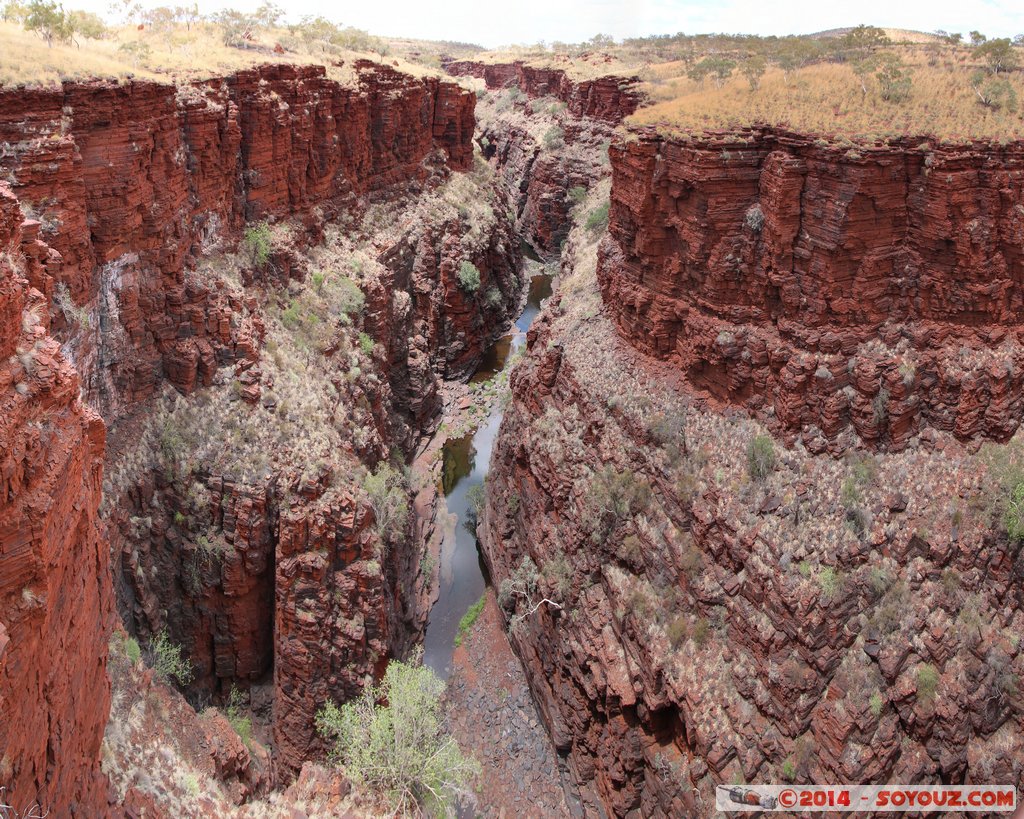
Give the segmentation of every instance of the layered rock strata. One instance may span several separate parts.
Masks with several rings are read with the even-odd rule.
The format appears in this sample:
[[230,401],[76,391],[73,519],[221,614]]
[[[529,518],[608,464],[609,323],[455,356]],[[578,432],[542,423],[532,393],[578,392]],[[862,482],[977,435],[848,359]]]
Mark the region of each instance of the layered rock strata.
[[47,293],[61,264],[60,255],[39,239],[39,223],[25,219],[8,185],[0,182],[0,713],[0,801],[23,815],[102,816],[106,803],[106,781],[99,768],[99,751],[110,700],[110,684],[105,671],[108,638],[113,616],[108,552],[98,514],[101,492],[105,427],[98,415],[81,401],[79,376],[50,333]]
[[428,175],[422,161],[439,149],[453,169],[466,169],[471,161],[474,97],[453,84],[411,77],[367,60],[354,64],[355,82],[347,87],[329,78],[322,66],[261,66],[226,77],[179,87],[140,80],[124,84],[67,82],[59,89],[11,89],[0,94],[0,161],[26,211],[41,222],[43,237],[62,257],[54,278],[95,321],[74,333],[68,349],[83,377],[86,396],[109,420],[152,394],[165,378],[184,392],[209,381],[214,366],[251,355],[254,341],[247,332],[231,332],[230,320],[205,293],[189,290],[183,273],[192,260],[224,243],[233,244],[244,222],[304,215],[316,226],[354,196]]
[[452,76],[472,76],[483,80],[490,91],[517,87],[530,98],[553,97],[565,103],[571,116],[591,118],[617,124],[636,111],[643,101],[643,95],[639,90],[639,78],[608,74],[590,79],[576,78],[564,69],[533,66],[521,61],[494,64],[467,60],[446,62],[445,68]]
[[1024,150],[1019,144],[950,146],[922,140],[848,148],[785,132],[759,129],[681,142],[649,132],[617,141],[611,148],[613,179],[609,233],[598,272],[605,303],[623,339],[673,364],[693,386],[719,403],[744,407],[790,441],[800,439],[813,451],[840,452],[856,444],[899,451],[932,429],[950,432],[960,439],[1008,440],[1024,416],[1024,350],[1019,321],[1024,305]]
[[[999,525],[1009,491],[1000,478],[1008,463],[1022,463],[1021,441],[973,457],[947,434],[899,454],[859,456],[846,462],[796,446],[776,453],[761,472],[749,465],[748,451],[764,428],[734,413],[720,414],[711,400],[694,400],[671,368],[635,350],[599,311],[592,238],[579,228],[570,236],[558,290],[529,335],[529,353],[512,376],[512,398],[494,451],[481,530],[484,553],[545,723],[593,815],[711,816],[718,782],[1023,782],[1022,653],[1015,636],[1024,620],[1018,588],[1024,570],[1020,547]],[[614,191],[618,238],[628,222],[623,191]],[[623,317],[613,300],[607,313],[619,323]]]

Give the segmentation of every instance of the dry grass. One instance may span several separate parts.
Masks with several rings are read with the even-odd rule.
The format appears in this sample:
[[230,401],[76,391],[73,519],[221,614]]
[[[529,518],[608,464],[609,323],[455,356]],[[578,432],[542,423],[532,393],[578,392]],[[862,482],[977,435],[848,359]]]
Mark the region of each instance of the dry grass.
[[[295,39],[284,29],[265,31],[245,49],[224,45],[219,27],[209,24],[193,25],[190,31],[179,25],[170,31],[138,30],[133,26],[110,29],[107,38],[100,40],[80,38],[77,45],[54,44],[51,48],[38,36],[13,23],[0,22],[0,85],[54,85],[65,79],[101,78],[123,80],[134,77],[148,79],[195,79],[225,74],[262,63],[324,64],[332,78],[348,86],[355,79],[349,67],[357,59],[381,60],[380,56],[369,52],[345,51],[327,55],[300,50],[273,51],[280,39],[291,44]],[[437,76],[436,69],[398,57],[386,57],[385,63],[416,76]],[[131,51],[136,45],[143,49],[143,56],[135,57]]]
[[[965,50],[944,52],[937,60],[922,49],[903,53],[913,79],[909,100],[898,104],[883,101],[872,78],[866,96],[849,64],[825,63],[812,65],[791,73],[788,80],[779,68],[769,68],[756,92],[737,71],[720,89],[709,79],[700,84],[686,77],[683,62],[670,62],[649,67],[645,89],[654,104],[639,110],[628,122],[634,125],[654,124],[669,130],[693,132],[765,123],[802,131],[839,135],[861,140],[904,135],[933,135],[956,142],[978,138],[1009,140],[1024,138],[1024,123],[1019,113],[989,110],[981,105],[969,81],[976,67],[967,61]],[[1008,75],[1020,101],[1024,103],[1024,71]]]
[[577,80],[586,80],[610,75],[625,76],[636,74],[639,64],[634,61],[621,59],[616,56],[598,52],[589,52],[578,55],[559,54],[542,51],[532,47],[510,47],[505,49],[483,52],[465,56],[464,58],[486,64],[500,64],[522,61],[532,67],[558,69],[565,71],[570,78]]

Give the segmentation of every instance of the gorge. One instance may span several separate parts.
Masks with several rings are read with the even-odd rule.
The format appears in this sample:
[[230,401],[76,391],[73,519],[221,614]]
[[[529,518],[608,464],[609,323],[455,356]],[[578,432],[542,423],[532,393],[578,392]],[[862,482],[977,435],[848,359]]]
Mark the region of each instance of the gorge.
[[[65,81],[61,87],[0,89],[0,705],[0,784],[18,805],[43,804],[56,816],[323,815],[374,811],[373,796],[327,767],[316,715],[325,702],[353,700],[395,660],[423,654],[425,665],[463,681],[477,672],[453,654],[458,621],[481,592],[499,640],[509,642],[530,701],[516,701],[526,723],[551,740],[537,743],[553,812],[592,816],[712,816],[715,785],[760,782],[1023,783],[1021,541],[1001,524],[1024,406],[1024,145],[912,138],[854,145],[766,125],[690,136],[621,124],[644,103],[637,77],[604,74],[588,79],[524,62],[445,60],[448,79],[407,75],[381,59],[306,66],[266,64],[200,82]],[[193,672],[177,693],[130,653],[161,635],[180,646]],[[189,798],[182,759],[216,785]],[[157,723],[175,740],[128,759]],[[240,696],[253,737],[237,736],[228,718]],[[482,793],[481,812],[523,809]]]

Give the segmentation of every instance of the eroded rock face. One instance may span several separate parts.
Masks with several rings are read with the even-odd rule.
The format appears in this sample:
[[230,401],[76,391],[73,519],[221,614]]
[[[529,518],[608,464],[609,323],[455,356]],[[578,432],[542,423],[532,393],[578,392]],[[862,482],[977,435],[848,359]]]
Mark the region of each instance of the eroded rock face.
[[26,222],[8,185],[0,183],[0,713],[0,783],[7,787],[2,800],[26,816],[33,804],[55,816],[102,816],[106,803],[106,781],[99,769],[99,750],[110,700],[110,687],[105,668],[113,604],[108,553],[99,518],[105,427],[98,415],[81,401],[79,377],[50,334],[46,291],[60,265],[60,256],[37,239],[38,223]]
[[553,741],[567,761],[587,810],[595,815],[711,816],[716,783],[794,780],[800,782],[979,782],[991,777],[1019,785],[1024,777],[1020,696],[1015,683],[1024,669],[1024,657],[1014,636],[1024,619],[1018,588],[1024,568],[1020,550],[985,509],[1006,502],[992,458],[1020,458],[1020,440],[1002,455],[971,456],[953,437],[937,433],[918,448],[843,462],[800,446],[782,451],[767,476],[752,479],[746,452],[761,426],[691,398],[670,368],[619,339],[607,317],[586,310],[597,298],[591,258],[580,230],[570,237],[558,292],[530,331],[528,355],[512,376],[513,397],[493,453],[481,530],[484,553],[511,622],[512,638]]
[[764,129],[704,141],[674,142],[649,133],[614,144],[610,239],[603,244],[599,275],[604,301],[625,340],[674,364],[693,386],[718,402],[744,407],[791,441],[799,437],[814,451],[841,451],[860,442],[873,448],[899,450],[930,428],[950,432],[962,439],[1008,440],[1024,416],[1024,353],[1019,318],[1024,307],[1024,151],[1019,144],[952,147],[911,140],[894,146],[840,149],[799,136]]
[[[63,651],[102,677],[112,598],[106,554],[119,556],[118,594],[126,620],[142,641],[163,627],[188,651],[196,669],[195,701],[221,701],[237,682],[243,689],[273,673],[276,770],[285,779],[319,748],[312,717],[325,700],[350,698],[395,652],[403,654],[426,613],[416,609],[419,550],[385,550],[357,475],[333,475],[330,468],[259,470],[241,476],[206,467],[186,476],[168,467],[180,457],[181,441],[158,432],[149,450],[138,446],[146,433],[145,409],[165,400],[165,383],[188,396],[200,387],[237,388],[237,404],[226,413],[260,412],[275,423],[274,382],[260,365],[266,333],[261,300],[272,288],[284,299],[312,275],[307,255],[341,213],[358,220],[369,194],[411,198],[472,165],[475,96],[450,83],[414,79],[382,66],[360,61],[354,88],[328,80],[322,67],[265,66],[182,88],[152,83],[66,83],[62,89],[5,92],[0,120],[4,170],[13,182],[29,221],[12,205],[10,236],[26,255],[25,274],[4,289],[3,347],[20,345],[18,316],[31,285],[41,362],[39,382],[10,375],[12,456],[46,457],[47,428],[54,413],[68,429],[58,438],[66,461],[46,466],[65,481],[60,504],[28,520],[20,496],[23,467],[7,468],[14,507],[0,516],[15,545],[102,551],[98,564],[58,562],[65,590],[81,584],[100,614],[74,598],[88,622],[62,615],[52,626],[83,630],[69,639],[48,633],[47,596],[34,597],[43,571],[22,566],[10,575],[29,614],[1,615],[5,671]],[[420,222],[391,244],[369,249],[390,276],[366,293],[365,328],[381,342],[358,360],[356,332],[335,355],[334,394],[360,424],[362,437],[337,454],[346,471],[387,458],[392,447],[409,448],[436,415],[439,378],[467,373],[519,300],[518,248],[507,218],[466,242],[458,216],[446,223]],[[88,804],[108,690],[74,665],[90,707],[54,725],[50,757],[77,756],[56,775],[22,736],[12,738],[0,781],[51,783],[58,808],[72,798]],[[192,268],[236,244],[245,221],[288,222],[291,239],[262,270],[244,269],[240,286]],[[78,368],[85,395],[117,426],[111,463],[119,474],[106,498],[111,550],[95,536],[104,425],[77,402]],[[478,266],[482,288],[474,295],[460,289],[456,274],[463,259]],[[40,719],[42,693],[12,705]],[[21,637],[30,624],[39,637],[14,653],[8,635]],[[43,329],[51,314],[69,363]],[[56,689],[51,714],[64,715],[64,693]],[[32,739],[46,751],[46,725]],[[409,543],[426,537],[410,522]],[[171,455],[156,467],[152,450]],[[373,375],[359,380],[357,361]],[[44,685],[61,686],[60,672]]]
[[552,96],[565,103],[570,113],[576,117],[588,117],[616,124],[635,112],[644,99],[638,87],[640,80],[636,77],[625,77],[611,74],[593,79],[573,79],[562,69],[531,66],[519,61],[508,64],[490,64],[471,61],[450,61],[444,68],[453,76],[472,76],[484,79],[488,89],[495,90],[516,86],[531,98]]
[[60,90],[9,90],[0,95],[0,139],[9,145],[0,161],[23,205],[41,221],[43,238],[62,255],[53,279],[67,285],[74,303],[85,306],[94,319],[91,332],[77,332],[68,348],[82,377],[87,398],[110,420],[153,393],[165,377],[184,392],[208,382],[214,366],[250,355],[254,342],[248,331],[223,334],[224,317],[203,293],[188,289],[183,271],[192,258],[223,243],[233,244],[244,221],[312,213],[315,207],[328,216],[351,197],[429,174],[422,162],[440,149],[453,169],[465,169],[471,162],[474,96],[452,84],[414,78],[368,61],[356,62],[357,85],[347,88],[327,78],[323,66],[262,66],[184,88],[137,80],[124,84],[67,82]]

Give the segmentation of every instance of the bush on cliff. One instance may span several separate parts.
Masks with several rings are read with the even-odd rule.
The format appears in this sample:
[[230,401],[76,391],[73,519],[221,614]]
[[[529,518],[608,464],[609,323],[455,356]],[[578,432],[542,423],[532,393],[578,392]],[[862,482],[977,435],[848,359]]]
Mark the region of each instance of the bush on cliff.
[[1024,541],[1024,479],[1013,488],[1008,501],[1004,517],[1007,533],[1011,540],[1018,542]]
[[404,477],[400,471],[386,463],[382,463],[374,473],[367,473],[363,485],[375,514],[378,531],[382,539],[389,543],[397,542],[404,537],[409,510]]
[[465,260],[461,264],[458,273],[458,277],[459,283],[463,290],[469,293],[476,293],[480,286],[481,282],[480,271],[472,262]]
[[415,660],[409,664],[391,661],[379,686],[368,686],[361,697],[340,707],[329,701],[318,713],[316,719],[318,731],[331,745],[331,758],[342,765],[351,779],[387,794],[397,815],[419,814],[421,810],[454,816],[457,800],[471,795],[470,785],[480,772],[479,766],[472,758],[463,755],[456,742],[442,731],[441,697],[445,685],[432,671]]
[[608,224],[610,204],[609,202],[604,202],[589,214],[586,221],[585,226],[589,231],[600,233],[606,229]]
[[751,477],[755,480],[763,480],[775,469],[776,457],[773,441],[769,436],[759,435],[752,439],[748,447],[748,470]]
[[271,241],[270,226],[265,222],[260,222],[246,227],[243,236],[243,246],[254,267],[261,268],[266,264],[269,259],[271,248]]
[[152,655],[153,667],[157,674],[168,682],[174,681],[183,686],[189,685],[194,676],[194,672],[191,661],[186,657],[182,657],[182,648],[170,640],[167,630],[163,629],[155,635],[150,644],[150,650]]

